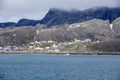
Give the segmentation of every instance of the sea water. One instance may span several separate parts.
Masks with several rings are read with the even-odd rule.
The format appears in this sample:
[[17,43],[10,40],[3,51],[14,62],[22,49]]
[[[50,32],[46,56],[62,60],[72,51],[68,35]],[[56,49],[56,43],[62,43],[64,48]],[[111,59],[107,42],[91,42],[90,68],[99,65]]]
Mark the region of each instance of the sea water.
[[59,55],[38,54],[0,54],[0,80],[120,80],[120,56],[116,55],[104,55],[100,56],[96,55]]

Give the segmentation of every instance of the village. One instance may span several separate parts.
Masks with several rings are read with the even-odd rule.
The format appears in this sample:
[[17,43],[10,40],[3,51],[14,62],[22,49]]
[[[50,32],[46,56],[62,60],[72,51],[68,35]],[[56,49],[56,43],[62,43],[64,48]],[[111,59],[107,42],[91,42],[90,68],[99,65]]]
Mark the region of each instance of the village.
[[85,52],[90,50],[86,47],[95,43],[99,43],[99,41],[93,42],[92,43],[91,39],[80,40],[78,39],[74,39],[74,40],[62,42],[57,42],[52,40],[46,41],[34,41],[29,43],[29,44],[21,46],[12,46],[0,47],[0,53],[39,53],[37,52],[42,53],[55,53],[70,52]]

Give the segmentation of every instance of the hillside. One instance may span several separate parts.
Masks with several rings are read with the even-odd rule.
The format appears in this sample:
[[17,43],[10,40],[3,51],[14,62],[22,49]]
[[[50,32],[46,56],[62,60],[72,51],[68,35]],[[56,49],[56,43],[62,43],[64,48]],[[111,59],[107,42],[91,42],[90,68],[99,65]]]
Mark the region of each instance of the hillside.
[[[53,40],[58,42],[65,41],[70,41],[75,39],[76,38],[81,40],[90,39],[93,41],[98,41],[96,40],[102,41],[106,41],[114,39],[118,39],[120,38],[120,34],[119,29],[120,29],[118,24],[120,23],[120,18],[118,18],[112,22],[112,30],[111,27],[110,28],[111,24],[110,25],[109,21],[106,21],[98,19],[94,19],[87,21],[79,23],[76,23],[68,25],[62,25],[62,26],[60,25],[54,26],[51,28],[49,28],[45,25],[41,25],[39,24],[33,27],[34,26],[30,26],[14,27],[0,28],[0,45],[9,45],[14,42],[16,43],[13,43],[17,45],[26,44],[30,42],[35,40],[39,41],[44,40]],[[15,35],[15,36],[12,35],[16,34]],[[12,40],[16,39],[15,40],[15,41]]]
[[103,41],[108,40],[112,38],[114,34],[110,28],[110,23],[108,21],[104,21],[99,19],[93,19],[88,21],[80,23],[76,23],[69,25],[57,26],[51,27],[53,28],[43,29],[37,30],[38,34],[37,33],[37,38],[36,38],[38,41],[43,40],[47,40],[62,41],[67,41],[65,40],[69,41],[74,40],[76,38],[82,40],[86,39],[97,40]]

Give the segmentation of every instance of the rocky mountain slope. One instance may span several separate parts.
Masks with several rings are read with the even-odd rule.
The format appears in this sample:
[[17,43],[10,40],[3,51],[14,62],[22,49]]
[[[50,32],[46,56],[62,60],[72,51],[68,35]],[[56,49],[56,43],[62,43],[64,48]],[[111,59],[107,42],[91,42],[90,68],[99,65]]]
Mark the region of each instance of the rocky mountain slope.
[[[120,52],[120,39],[115,39],[117,40],[111,40],[102,42],[95,44],[94,45],[89,47],[91,50],[96,51],[108,52]],[[111,53],[109,53],[109,54],[110,54]]]
[[13,45],[13,44],[18,45],[26,44],[30,43],[30,42],[35,40],[39,41],[44,40],[53,40],[58,42],[63,41],[70,41],[75,39],[76,38],[82,40],[87,39],[91,39],[92,41],[96,41],[98,40],[103,42],[104,41],[108,41],[116,39],[120,39],[120,30],[119,26],[120,22],[120,18],[118,18],[111,23],[113,24],[110,24],[108,20],[106,21],[99,19],[94,19],[80,23],[76,23],[68,25],[69,24],[64,25],[60,26],[62,25],[53,26],[52,28],[49,28],[45,25],[41,25],[39,24],[33,27],[34,26],[30,26],[14,27],[0,28],[0,46]]
[[18,21],[18,23],[9,22],[7,23],[0,23],[0,27],[5,28],[3,27],[16,26],[35,26],[37,24],[43,24],[48,26],[49,27],[55,26],[56,25],[60,25],[69,24],[78,23],[90,20],[96,18],[96,19],[109,20],[111,22],[117,18],[118,17],[120,17],[120,8],[112,8],[103,7],[99,8],[93,8],[81,11],[76,10],[68,11],[57,9],[50,9],[46,15],[42,20],[36,20],[22,19]]
[[90,20],[85,22],[72,24],[70,25],[65,25],[61,27],[57,26],[52,27],[52,28],[37,30],[38,31],[37,38],[38,42],[40,40],[49,40],[62,41],[69,40],[67,41],[74,40],[76,38],[82,40],[86,39],[97,40],[102,40],[100,41],[108,40],[112,38],[114,34],[112,30],[110,29],[110,25],[109,21],[105,21],[98,19],[92,19],[94,20]]
[[36,30],[32,27],[10,27],[8,28],[4,28],[6,29],[1,28],[0,31],[0,46],[11,46],[9,45],[13,46],[11,45],[21,46],[29,43],[34,40],[34,36],[36,35]]
[[118,18],[112,22],[113,26],[113,30],[115,34],[115,38],[118,38],[119,40],[120,36],[120,17]]

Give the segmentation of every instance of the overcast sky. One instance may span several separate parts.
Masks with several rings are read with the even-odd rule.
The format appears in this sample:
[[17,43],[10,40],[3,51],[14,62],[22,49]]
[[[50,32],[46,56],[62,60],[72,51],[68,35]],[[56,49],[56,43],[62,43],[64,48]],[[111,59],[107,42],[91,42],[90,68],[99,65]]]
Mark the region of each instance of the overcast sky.
[[101,6],[115,7],[119,5],[118,2],[119,4],[119,0],[0,0],[0,22],[8,22],[8,21],[12,22],[16,22],[20,19],[23,18],[39,20],[43,18],[50,8],[58,8],[70,10],[72,9],[76,9],[81,10],[94,7],[103,7]]

